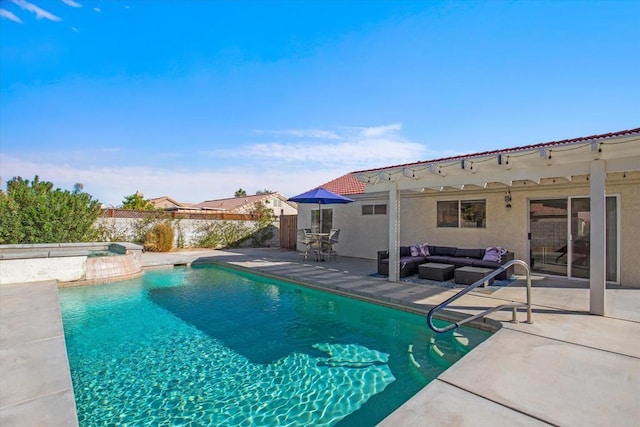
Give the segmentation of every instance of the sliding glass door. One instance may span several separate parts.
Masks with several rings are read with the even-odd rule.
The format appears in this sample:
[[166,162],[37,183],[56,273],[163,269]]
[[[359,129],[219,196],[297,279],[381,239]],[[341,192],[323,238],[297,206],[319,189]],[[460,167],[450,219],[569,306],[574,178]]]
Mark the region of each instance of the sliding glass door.
[[568,247],[567,242],[568,200],[564,199],[530,200],[530,265],[533,272],[566,276],[568,272]]
[[[534,200],[530,201],[530,266],[534,272],[581,278],[589,278],[590,264],[591,235],[590,197],[574,197],[562,199]],[[606,199],[606,281],[618,282],[618,244],[617,197],[609,195]]]

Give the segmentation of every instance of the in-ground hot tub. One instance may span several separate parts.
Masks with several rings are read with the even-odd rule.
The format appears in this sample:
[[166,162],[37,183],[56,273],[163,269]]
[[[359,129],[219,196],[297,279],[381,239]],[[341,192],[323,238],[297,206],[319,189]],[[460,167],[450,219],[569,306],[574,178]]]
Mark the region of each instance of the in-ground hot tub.
[[0,245],[0,284],[21,283],[48,280],[57,280],[60,286],[75,286],[107,282],[136,277],[142,274],[141,262],[142,246],[126,242],[104,243],[65,243],[14,245]]

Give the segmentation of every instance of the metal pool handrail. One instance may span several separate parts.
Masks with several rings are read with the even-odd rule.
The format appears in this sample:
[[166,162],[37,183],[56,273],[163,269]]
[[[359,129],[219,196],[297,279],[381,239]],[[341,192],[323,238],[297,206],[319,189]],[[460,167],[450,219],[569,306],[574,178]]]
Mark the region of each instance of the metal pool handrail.
[[[512,319],[512,323],[517,323],[516,315],[518,307],[527,307],[527,319],[526,323],[532,324],[531,293],[531,284],[530,269],[527,263],[521,260],[516,259],[507,262],[499,268],[459,292],[430,310],[426,318],[428,326],[436,332],[441,333],[449,331],[465,324],[494,312],[507,308],[512,308],[513,312]],[[486,310],[482,312],[449,325],[443,328],[436,327],[433,322],[433,317],[435,313],[479,286],[501,273],[514,264],[522,265],[526,271],[527,284],[526,289],[526,303],[514,302],[497,306]]]

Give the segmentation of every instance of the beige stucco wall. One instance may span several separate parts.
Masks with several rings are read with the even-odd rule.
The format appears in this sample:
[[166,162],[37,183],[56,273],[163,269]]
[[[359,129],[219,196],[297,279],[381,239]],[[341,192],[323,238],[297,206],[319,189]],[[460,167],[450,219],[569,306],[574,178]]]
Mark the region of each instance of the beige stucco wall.
[[[506,208],[504,198],[507,187],[497,185],[487,189],[480,188],[460,190],[446,190],[442,192],[403,192],[400,201],[400,245],[423,243],[470,248],[501,246],[513,251],[518,259],[529,260],[529,243],[527,239],[529,230],[529,200],[577,196],[588,197],[590,192],[589,182],[586,176],[572,178],[570,183],[566,179],[544,180],[539,184],[518,182],[511,187],[511,208]],[[327,205],[323,207],[333,209],[333,226],[341,229],[341,238],[337,253],[356,257],[374,259],[377,251],[388,249],[388,215],[361,215],[361,206],[365,204],[388,203],[387,192],[349,196],[357,202],[346,205]],[[640,207],[640,172],[609,175],[606,182],[607,195],[619,197],[620,257],[620,285],[640,287],[640,229],[637,218]],[[486,200],[486,228],[436,228],[436,202],[443,200],[468,200],[481,199]],[[311,209],[317,209],[317,205],[300,205],[299,206],[298,228],[310,227]]]

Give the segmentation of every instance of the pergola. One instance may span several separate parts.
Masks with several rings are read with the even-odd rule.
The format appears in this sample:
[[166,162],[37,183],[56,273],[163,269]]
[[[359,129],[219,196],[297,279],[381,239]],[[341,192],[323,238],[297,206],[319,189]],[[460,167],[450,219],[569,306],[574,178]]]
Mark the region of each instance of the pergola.
[[605,315],[606,265],[605,243],[606,215],[606,205],[605,182],[607,174],[640,171],[640,128],[619,132],[460,156],[354,172],[360,181],[365,183],[365,192],[388,192],[389,242],[390,261],[389,266],[389,281],[399,281],[400,191],[439,192],[452,187],[460,190],[476,188],[483,189],[502,185],[509,189],[514,183],[522,181],[537,186],[542,180],[549,179],[572,181],[574,177],[586,175],[590,185],[591,234],[590,257],[590,310],[592,314]]

